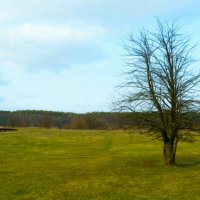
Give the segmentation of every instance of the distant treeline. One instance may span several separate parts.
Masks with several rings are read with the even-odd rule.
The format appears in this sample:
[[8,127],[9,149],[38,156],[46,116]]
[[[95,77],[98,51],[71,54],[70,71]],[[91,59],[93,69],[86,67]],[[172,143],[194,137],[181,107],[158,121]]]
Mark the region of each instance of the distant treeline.
[[[13,111],[15,112],[7,111],[0,111],[0,126],[16,128],[14,127],[42,127],[49,128],[72,129],[97,129],[101,130],[121,129],[129,127],[147,127],[150,121],[155,124],[158,119],[154,113],[133,113],[103,112],[96,112],[81,114],[64,112],[42,111],[44,110],[39,111],[33,110],[24,110],[20,111]],[[200,123],[200,115],[196,113],[194,114],[190,114],[191,124],[195,124],[197,127]]]

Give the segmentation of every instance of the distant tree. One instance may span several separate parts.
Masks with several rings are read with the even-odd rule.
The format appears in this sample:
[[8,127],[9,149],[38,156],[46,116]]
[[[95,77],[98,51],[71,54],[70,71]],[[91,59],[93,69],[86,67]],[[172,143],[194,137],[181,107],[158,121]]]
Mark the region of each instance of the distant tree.
[[51,122],[51,118],[49,114],[48,113],[44,113],[41,118],[41,123],[42,127],[49,128],[51,128],[51,124],[52,126]]
[[14,128],[16,126],[17,120],[15,115],[13,114],[9,114],[8,119],[9,123],[8,121],[9,126],[13,127]]
[[73,119],[70,124],[70,128],[73,129],[88,129],[87,123],[86,122],[83,117],[79,117],[74,119]]
[[63,125],[63,121],[61,117],[57,116],[54,116],[52,120],[51,120],[53,125],[56,127],[59,127],[57,128],[62,129]]
[[8,125],[14,128],[15,127],[20,127],[25,126],[24,116],[21,115],[17,113],[13,112],[14,113],[10,113],[8,117]]
[[174,165],[176,155],[177,143],[182,140],[191,140],[193,131],[191,116],[195,113],[199,112],[200,105],[198,89],[200,80],[200,74],[191,72],[191,67],[194,61],[192,54],[194,47],[190,45],[190,37],[179,32],[182,27],[178,26],[176,22],[171,24],[166,23],[165,24],[157,20],[157,29],[154,33],[147,30],[141,30],[136,38],[131,34],[128,40],[123,45],[126,51],[127,65],[128,69],[126,82],[120,86],[127,91],[122,98],[116,103],[116,108],[122,111],[132,111],[130,112],[144,111],[155,116],[145,120],[151,128],[149,129],[156,139],[162,139],[163,143],[163,149],[164,161],[166,165]]

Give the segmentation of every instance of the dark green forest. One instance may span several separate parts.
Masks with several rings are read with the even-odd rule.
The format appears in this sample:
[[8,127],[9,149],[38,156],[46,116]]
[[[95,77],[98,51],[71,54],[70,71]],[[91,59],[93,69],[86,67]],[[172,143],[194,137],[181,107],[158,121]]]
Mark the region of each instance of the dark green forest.
[[[132,113],[126,112],[122,113],[116,112],[96,112],[80,114],[76,113],[64,112],[58,112],[38,110],[23,110],[19,111],[0,111],[0,127],[10,127],[14,128],[19,127],[41,127],[48,128],[71,129],[78,129],[105,130],[124,129],[133,127],[136,128],[145,128],[151,125],[158,123],[159,118],[157,117],[157,113],[153,112],[143,113]],[[191,126],[195,127],[199,126],[200,122],[200,115],[196,113],[189,113],[185,116],[190,119]]]

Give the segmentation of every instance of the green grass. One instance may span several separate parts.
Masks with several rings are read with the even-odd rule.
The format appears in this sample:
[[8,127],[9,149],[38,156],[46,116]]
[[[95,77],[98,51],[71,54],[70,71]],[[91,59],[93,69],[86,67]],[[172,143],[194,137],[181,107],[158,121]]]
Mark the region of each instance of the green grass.
[[199,143],[190,144],[180,143],[177,152],[177,159],[178,167],[168,167],[163,165],[162,159],[161,142],[153,141],[149,137],[138,135],[134,135],[118,131],[109,132],[99,131],[78,131],[68,130],[34,129],[21,129],[17,132],[10,132],[0,133],[0,200],[77,200],[138,200],[200,200],[200,147]]

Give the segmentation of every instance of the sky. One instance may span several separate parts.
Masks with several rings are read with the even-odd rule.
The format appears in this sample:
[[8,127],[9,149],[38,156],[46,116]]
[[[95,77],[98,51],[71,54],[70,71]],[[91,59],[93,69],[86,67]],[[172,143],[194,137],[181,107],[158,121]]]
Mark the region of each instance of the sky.
[[[131,33],[135,34],[143,28],[154,30],[156,23],[156,16],[162,21],[166,21],[170,22],[177,19],[185,25],[183,29],[184,33],[192,35],[192,42],[196,43],[200,42],[200,4],[199,0],[170,0],[166,1],[156,0],[76,0],[0,0],[0,110],[23,110],[27,109],[59,111],[81,113],[99,111],[110,111],[113,100],[116,98],[118,92],[116,87],[123,79],[122,73],[124,68],[124,60],[123,58],[124,50],[120,43]],[[200,50],[197,50],[196,55],[200,54]]]

